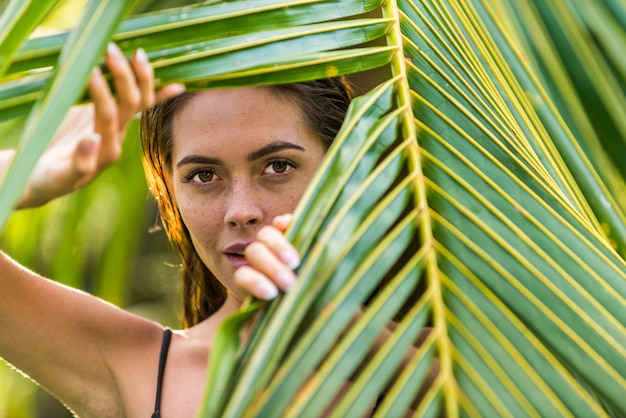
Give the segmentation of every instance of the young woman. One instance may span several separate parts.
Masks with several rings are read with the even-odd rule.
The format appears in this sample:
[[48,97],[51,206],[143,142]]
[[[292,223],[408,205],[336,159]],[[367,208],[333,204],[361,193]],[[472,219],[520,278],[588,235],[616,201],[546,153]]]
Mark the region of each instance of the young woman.
[[[299,262],[298,254],[281,235],[290,219],[281,215],[292,212],[320,163],[345,114],[351,96],[348,87],[340,80],[321,81],[280,87],[258,87],[179,94],[182,87],[173,85],[154,93],[152,70],[142,50],[135,54],[130,65],[114,45],[110,46],[105,61],[113,75],[117,99],[113,97],[100,73],[94,73],[88,86],[95,110],[84,130],[69,132],[79,125],[70,122],[40,161],[19,206],[36,206],[83,186],[118,157],[126,124],[135,113],[165,99],[170,99],[145,112],[142,123],[145,163],[150,187],[157,198],[168,235],[177,244],[183,259],[185,329],[174,332],[168,347],[163,327],[106,303],[90,295],[58,285],[26,269],[4,256],[0,256],[0,356],[50,391],[80,417],[148,417],[155,411],[164,417],[191,417],[196,415],[205,386],[207,361],[216,329],[227,316],[237,310],[248,293],[268,300],[295,284],[293,269]],[[10,151],[0,155],[0,166],[10,161]],[[158,367],[166,357],[167,364],[161,377]],[[89,110],[82,109],[77,117],[83,118]],[[166,356],[160,355],[162,347],[167,347]]]

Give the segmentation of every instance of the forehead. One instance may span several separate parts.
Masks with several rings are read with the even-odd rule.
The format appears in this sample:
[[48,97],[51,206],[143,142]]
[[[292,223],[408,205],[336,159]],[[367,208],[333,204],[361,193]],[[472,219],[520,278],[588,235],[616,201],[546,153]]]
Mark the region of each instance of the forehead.
[[302,112],[296,104],[284,95],[275,93],[268,87],[247,87],[230,89],[197,92],[177,111],[173,118],[173,137],[174,153],[197,152],[199,147],[205,149],[226,146],[262,145],[263,141],[288,140],[295,140],[300,137],[311,135],[304,123]]

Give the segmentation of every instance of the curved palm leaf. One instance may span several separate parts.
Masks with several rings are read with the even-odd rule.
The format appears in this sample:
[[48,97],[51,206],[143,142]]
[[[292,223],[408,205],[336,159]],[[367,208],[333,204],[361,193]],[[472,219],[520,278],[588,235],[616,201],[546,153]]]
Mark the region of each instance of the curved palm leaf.
[[[477,0],[383,2],[274,1],[229,3],[192,8],[215,18],[190,19],[189,27],[226,18],[242,22],[245,33],[206,33],[186,43],[157,47],[149,39],[184,30],[185,25],[163,22],[163,28],[122,30],[115,36],[130,49],[145,44],[163,81],[187,80],[193,88],[284,82],[357,71],[391,62],[393,77],[354,103],[342,129],[300,205],[289,236],[304,256],[296,288],[261,311],[254,333],[244,345],[239,342],[239,330],[263,304],[254,302],[224,323],[212,352],[204,416],[315,416],[325,411],[335,416],[360,416],[384,393],[375,413],[395,417],[412,407],[419,416],[579,415],[580,416],[626,415],[622,399],[626,386],[626,279],[624,210],[598,161],[585,156],[586,145],[605,141],[597,134],[589,140],[587,126],[594,123],[564,108],[568,90],[559,88],[559,70],[541,71],[552,55],[541,55],[527,63],[519,47],[535,50],[548,38],[576,46],[576,32],[533,31],[554,19],[551,14],[525,13],[523,25],[509,12],[518,6]],[[607,0],[603,10],[617,11],[612,29],[598,28],[593,14],[589,18],[603,40],[600,55],[608,57],[619,86],[624,84],[620,55],[607,46],[612,36],[623,39],[623,6]],[[0,95],[20,101],[18,90],[37,96],[40,88],[15,74],[39,66],[23,52],[9,70],[21,85],[14,91],[10,80],[0,86]],[[383,18],[324,22],[375,7],[382,3]],[[588,2],[570,0],[551,10],[580,16]],[[353,45],[386,34],[389,47],[362,49]],[[595,99],[607,107],[621,96],[599,88]],[[392,318],[399,324],[383,342],[378,337]],[[425,326],[431,330],[417,350],[411,346]],[[623,152],[624,136],[618,135],[606,140]],[[533,7],[545,12],[548,3],[536,0]],[[340,388],[346,390],[342,399],[333,399]],[[279,23],[267,27],[274,15]],[[275,61],[265,60],[269,50]]]
[[[383,8],[398,23],[388,40],[401,51],[393,62],[396,77],[356,103],[300,209],[290,237],[305,255],[297,288],[268,310],[245,351],[213,352],[204,416],[315,416],[328,409],[344,383],[351,380],[351,388],[332,412],[333,416],[361,416],[383,390],[387,395],[376,411],[382,416],[399,416],[412,404],[436,361],[440,372],[416,406],[418,416],[449,415],[503,416],[606,415],[606,408],[625,413],[620,401],[626,388],[626,264],[611,246],[587,200],[568,171],[518,80],[531,77],[521,59],[509,65],[508,57],[519,55],[490,18],[494,12],[479,2],[388,2]],[[369,352],[386,323],[400,313],[400,326],[376,353]],[[422,326],[433,325],[429,338],[414,353],[406,354]],[[234,366],[226,385],[216,366],[225,356]],[[625,227],[617,205],[616,227]],[[369,353],[370,359],[364,369],[357,368]],[[403,267],[399,272],[390,268],[399,260]],[[412,295],[409,312],[401,311]],[[563,123],[561,136],[570,135]],[[416,294],[422,281],[425,290]]]

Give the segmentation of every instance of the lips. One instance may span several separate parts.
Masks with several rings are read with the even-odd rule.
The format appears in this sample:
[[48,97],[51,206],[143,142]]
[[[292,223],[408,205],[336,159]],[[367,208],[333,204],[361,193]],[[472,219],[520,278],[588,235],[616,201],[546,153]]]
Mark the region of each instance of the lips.
[[245,249],[250,242],[243,243],[237,243],[230,246],[226,248],[223,252],[229,263],[236,269],[242,266],[249,264],[244,255]]

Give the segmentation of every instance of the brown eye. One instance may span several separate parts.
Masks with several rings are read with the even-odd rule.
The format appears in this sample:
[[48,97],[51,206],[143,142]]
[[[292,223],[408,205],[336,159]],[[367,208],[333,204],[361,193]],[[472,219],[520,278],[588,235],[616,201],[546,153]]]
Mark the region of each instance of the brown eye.
[[275,160],[267,163],[266,167],[263,172],[264,174],[277,176],[286,175],[292,172],[296,168],[295,164],[288,160]]
[[272,167],[274,172],[277,173],[284,173],[289,168],[289,164],[285,163],[287,162],[278,161],[280,162],[275,162],[271,164]]
[[201,171],[197,173],[193,176],[193,181],[199,183],[204,183],[212,181],[214,177],[214,173],[211,171]]

